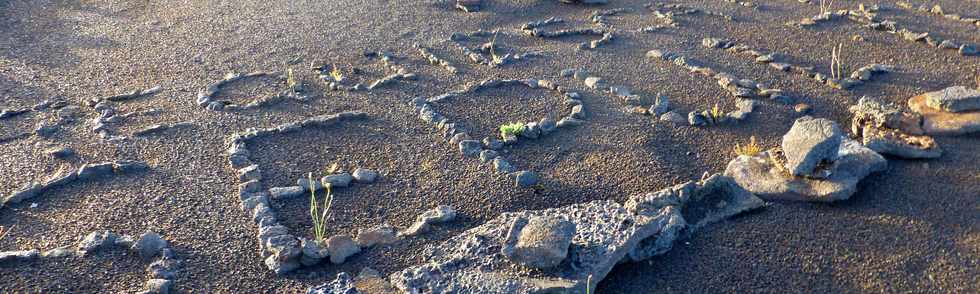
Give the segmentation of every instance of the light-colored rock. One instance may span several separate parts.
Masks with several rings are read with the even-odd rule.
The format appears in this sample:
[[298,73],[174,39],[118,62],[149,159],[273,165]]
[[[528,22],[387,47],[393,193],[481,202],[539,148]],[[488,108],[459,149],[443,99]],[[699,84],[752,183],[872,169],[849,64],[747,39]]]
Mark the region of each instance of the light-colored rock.
[[352,174],[355,181],[359,183],[372,183],[376,180],[378,175],[376,171],[360,168],[356,168]]
[[980,90],[967,88],[963,86],[955,86],[940,90],[923,94],[925,97],[926,105],[934,109],[949,112],[959,112],[980,111]]
[[329,238],[325,241],[327,249],[328,250],[331,263],[336,264],[341,264],[349,257],[360,252],[361,250],[360,246],[350,237],[345,235],[338,235]]
[[506,242],[502,248],[501,253],[518,263],[537,268],[548,268],[557,266],[566,258],[569,247],[575,234],[575,224],[567,220],[549,217],[531,216],[530,218],[518,217],[512,222]]
[[920,95],[910,98],[908,103],[911,110],[921,115],[923,119],[922,128],[926,134],[935,135],[958,135],[976,132],[980,132],[980,111],[963,112],[957,113],[942,111],[933,108],[926,105],[926,95]]
[[827,119],[806,116],[796,120],[790,130],[783,136],[781,145],[786,159],[786,168],[793,176],[814,176],[816,168],[823,163],[830,163],[836,160],[843,133],[835,122]]

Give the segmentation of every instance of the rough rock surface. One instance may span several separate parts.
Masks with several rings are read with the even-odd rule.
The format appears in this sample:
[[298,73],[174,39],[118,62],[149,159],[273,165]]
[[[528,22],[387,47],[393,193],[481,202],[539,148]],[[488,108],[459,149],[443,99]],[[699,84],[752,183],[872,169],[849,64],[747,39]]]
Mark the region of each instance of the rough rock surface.
[[431,224],[446,222],[454,220],[456,216],[456,212],[451,206],[442,205],[427,211],[418,216],[415,222],[408,228],[398,233],[399,236],[409,236],[418,234],[427,231],[431,226]]
[[740,186],[764,199],[771,200],[790,200],[824,202],[829,202],[847,199],[856,191],[858,182],[871,173],[884,170],[887,166],[887,162],[881,155],[851,139],[844,139],[838,152],[838,159],[828,177],[820,179],[801,177],[794,177],[775,165],[770,157],[773,150],[762,152],[754,156],[739,156],[729,163],[724,174],[733,178]]
[[569,246],[575,233],[575,224],[566,220],[555,218],[533,216],[529,218],[518,217],[512,223],[505,243],[501,252],[514,261],[534,268],[550,268],[558,265],[566,258]]
[[786,167],[793,176],[813,175],[814,171],[821,162],[832,162],[837,159],[838,151],[843,133],[835,122],[827,119],[806,116],[796,120],[790,130],[783,136],[781,145],[786,158]]
[[[471,229],[432,248],[425,255],[427,263],[405,269],[390,276],[391,283],[403,292],[460,293],[584,293],[586,288],[592,289],[616,265],[628,257],[632,260],[640,260],[666,251],[689,223],[703,225],[763,205],[762,201],[739,187],[728,177],[716,175],[699,183],[685,183],[660,192],[632,197],[625,206],[609,200],[596,201],[543,210],[506,213],[478,227]],[[576,228],[565,260],[556,267],[545,269],[529,269],[506,258],[500,249],[505,243],[515,220],[543,217],[574,223]]]
[[942,150],[932,137],[925,136],[920,136],[908,135],[892,129],[881,129],[870,126],[865,126],[861,132],[863,144],[870,149],[882,154],[892,155],[904,158],[936,158],[941,156]]
[[354,279],[350,275],[345,272],[338,273],[335,281],[311,288],[307,292],[307,294],[355,294],[360,293],[355,286]]
[[908,103],[911,110],[922,115],[923,119],[922,127],[925,133],[933,135],[957,135],[976,132],[980,132],[980,111],[964,112],[957,113],[938,110],[927,105],[925,95],[920,95],[910,98]]
[[325,241],[329,253],[330,261],[335,264],[341,264],[349,257],[360,252],[362,250],[355,241],[351,237],[344,235],[338,235],[330,238]]
[[926,105],[935,109],[950,112],[962,112],[980,110],[980,90],[972,89],[962,86],[955,86],[940,90],[923,94],[926,99]]

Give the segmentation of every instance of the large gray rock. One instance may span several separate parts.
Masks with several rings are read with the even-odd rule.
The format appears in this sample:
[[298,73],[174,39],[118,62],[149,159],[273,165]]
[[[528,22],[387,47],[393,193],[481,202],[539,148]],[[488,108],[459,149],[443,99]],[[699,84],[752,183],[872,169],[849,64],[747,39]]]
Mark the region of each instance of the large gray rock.
[[161,251],[168,246],[168,242],[162,238],[159,234],[151,232],[146,232],[134,243],[132,249],[138,253],[143,260],[149,260],[159,255]]
[[813,176],[816,168],[823,163],[830,163],[837,160],[839,147],[841,143],[842,131],[836,123],[827,119],[805,116],[796,120],[788,133],[783,136],[781,145],[786,159],[785,167],[794,176]]
[[575,224],[566,220],[555,218],[533,216],[529,218],[517,217],[511,225],[506,241],[500,252],[506,256],[518,263],[537,268],[548,268],[557,266],[566,258],[571,241],[575,234]]
[[980,90],[972,89],[962,86],[954,86],[939,91],[929,92],[924,94],[926,98],[926,105],[935,109],[950,112],[963,112],[967,111],[980,110]]
[[910,98],[908,102],[910,110],[923,116],[922,128],[926,134],[935,135],[958,135],[976,132],[980,132],[980,110],[974,111],[955,113],[940,110],[927,106],[925,94]]
[[[423,255],[427,263],[407,268],[390,276],[391,283],[402,292],[462,293],[584,293],[586,289],[592,289],[616,265],[628,257],[632,260],[640,260],[666,251],[687,225],[684,214],[692,218],[692,222],[705,224],[712,220],[718,220],[735,213],[763,205],[761,200],[739,188],[727,177],[715,176],[709,193],[695,197],[693,192],[700,184],[690,183],[671,188],[655,197],[636,196],[630,199],[631,206],[624,206],[609,200],[596,201],[543,210],[504,213],[482,225],[467,231],[427,250]],[[539,217],[554,219],[575,224],[575,230],[564,261],[554,267],[536,270],[532,273],[518,267],[498,249],[506,246],[513,223],[519,219],[530,219]]]
[[887,162],[881,155],[851,139],[844,139],[838,151],[838,158],[829,176],[821,179],[791,176],[783,169],[774,164],[772,158],[778,158],[778,154],[771,157],[772,150],[760,153],[755,156],[739,156],[729,163],[724,174],[733,178],[740,186],[764,199],[771,200],[789,200],[823,202],[829,202],[847,199],[856,192],[858,182],[870,174],[884,170],[887,166]]

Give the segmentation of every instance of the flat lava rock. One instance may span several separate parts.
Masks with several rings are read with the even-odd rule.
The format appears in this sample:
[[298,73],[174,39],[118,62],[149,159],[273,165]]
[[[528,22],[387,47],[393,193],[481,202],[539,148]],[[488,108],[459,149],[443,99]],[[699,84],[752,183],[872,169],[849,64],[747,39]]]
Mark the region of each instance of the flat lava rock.
[[960,112],[956,113],[943,111],[930,107],[926,103],[926,95],[919,95],[909,99],[908,103],[911,110],[923,116],[923,129],[927,134],[936,135],[958,135],[980,131],[980,111]]
[[724,174],[733,178],[740,186],[766,200],[788,200],[822,202],[830,202],[847,199],[856,192],[858,182],[869,174],[884,170],[887,166],[887,161],[881,155],[853,140],[845,138],[840,146],[838,159],[828,178],[821,179],[802,177],[792,177],[784,171],[774,167],[769,157],[770,151],[762,152],[754,156],[743,155],[736,158],[729,163]]

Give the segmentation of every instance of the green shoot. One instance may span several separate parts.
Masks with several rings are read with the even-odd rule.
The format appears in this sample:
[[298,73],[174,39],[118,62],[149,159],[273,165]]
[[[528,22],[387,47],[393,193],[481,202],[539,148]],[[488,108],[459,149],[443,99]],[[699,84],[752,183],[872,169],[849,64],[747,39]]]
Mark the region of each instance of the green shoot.
[[831,78],[839,80],[844,78],[844,70],[845,70],[842,59],[842,54],[843,44],[839,43],[837,47],[832,48],[831,63]]
[[755,136],[751,136],[748,145],[742,146],[737,142],[733,149],[736,155],[740,156],[743,155],[750,156],[754,156],[762,151],[761,147],[758,144]]
[[344,78],[344,76],[342,72],[336,65],[332,65],[332,69],[329,74],[336,82],[341,82]]
[[294,92],[298,90],[299,83],[294,75],[292,68],[288,68],[287,73],[287,86],[290,90]]
[[507,138],[509,135],[518,136],[522,134],[524,130],[524,124],[520,123],[510,123],[502,125],[499,129],[501,137]]
[[717,122],[721,120],[722,117],[723,119],[724,113],[720,108],[718,104],[716,103],[710,111],[711,118],[713,122]]
[[326,239],[326,228],[327,219],[332,203],[333,197],[330,184],[328,183],[324,185],[326,190],[326,195],[323,202],[323,212],[318,211],[320,208],[316,200],[316,188],[314,184],[314,180],[312,173],[308,173],[308,178],[310,185],[311,196],[310,201],[311,206],[310,211],[314,228],[314,237],[315,241],[322,244]]
[[585,292],[587,294],[591,294],[591,285],[592,275],[590,274],[587,278],[587,282]]

